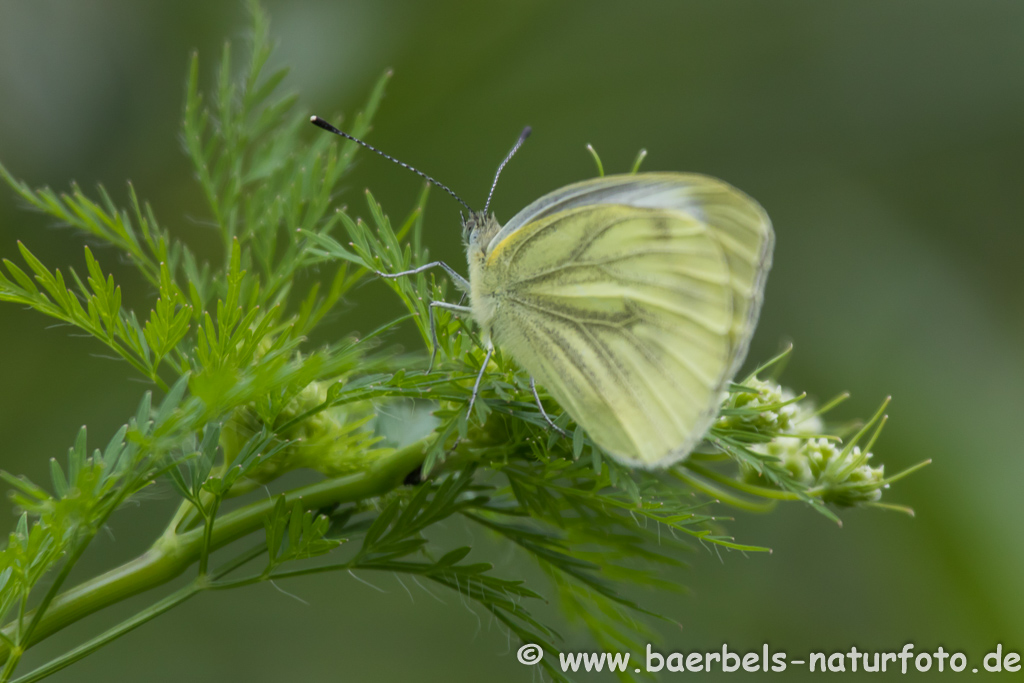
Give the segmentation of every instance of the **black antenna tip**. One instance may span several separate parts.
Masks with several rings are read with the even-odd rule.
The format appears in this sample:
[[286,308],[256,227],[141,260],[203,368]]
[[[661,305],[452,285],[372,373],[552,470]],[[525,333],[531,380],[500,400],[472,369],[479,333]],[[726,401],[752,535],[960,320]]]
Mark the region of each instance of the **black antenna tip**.
[[310,117],[310,122],[315,125],[327,131],[345,138],[403,167],[442,189],[462,204],[466,209],[472,213],[472,210],[467,203],[463,200],[448,187],[422,172],[407,164],[398,160],[355,137],[338,129],[329,123],[315,115]]
[[524,140],[530,136],[532,132],[532,127],[528,126],[526,126],[523,130],[520,137]]

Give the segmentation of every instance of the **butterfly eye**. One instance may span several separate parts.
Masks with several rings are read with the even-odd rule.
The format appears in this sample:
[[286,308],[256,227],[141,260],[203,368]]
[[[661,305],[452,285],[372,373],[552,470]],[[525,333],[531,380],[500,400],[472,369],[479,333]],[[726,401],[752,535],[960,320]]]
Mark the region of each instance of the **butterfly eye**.
[[473,235],[482,224],[481,213],[473,212],[464,218],[462,223],[464,240],[469,241]]

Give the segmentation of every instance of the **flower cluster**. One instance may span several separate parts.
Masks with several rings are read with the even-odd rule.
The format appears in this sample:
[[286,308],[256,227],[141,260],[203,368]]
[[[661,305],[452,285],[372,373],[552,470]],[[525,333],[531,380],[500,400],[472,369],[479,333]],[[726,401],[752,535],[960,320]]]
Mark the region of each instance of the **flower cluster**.
[[[723,429],[753,433],[763,436],[765,440],[748,446],[754,453],[766,456],[789,475],[791,479],[824,502],[845,508],[881,499],[881,490],[888,486],[883,466],[873,467],[868,464],[872,454],[856,444],[866,430],[862,430],[845,446],[839,438],[825,435],[825,425],[818,412],[801,396],[796,396],[775,382],[750,377],[739,390],[730,393],[715,426]],[[748,483],[763,486],[769,485],[762,471],[750,463],[741,463],[741,479]]]

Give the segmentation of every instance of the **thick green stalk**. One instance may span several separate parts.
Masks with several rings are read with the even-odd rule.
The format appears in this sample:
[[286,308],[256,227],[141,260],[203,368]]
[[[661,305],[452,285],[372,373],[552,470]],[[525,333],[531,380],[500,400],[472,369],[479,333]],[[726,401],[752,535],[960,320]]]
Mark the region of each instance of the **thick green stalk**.
[[[25,647],[31,646],[82,618],[125,599],[169,582],[199,560],[203,552],[206,528],[200,527],[179,535],[161,537],[147,552],[123,565],[66,591],[54,598]],[[316,509],[339,503],[352,502],[380,495],[402,484],[405,477],[423,462],[426,441],[420,441],[381,458],[364,470],[347,476],[327,480],[285,493],[288,503],[300,500],[307,509]],[[271,499],[260,501],[223,515],[216,520],[210,538],[210,550],[216,549],[263,528],[264,521],[274,508],[277,501]],[[5,662],[10,654],[8,647],[0,642],[0,663]],[[16,624],[10,624],[2,630],[8,636],[13,635]]]
[[202,590],[202,582],[197,579],[122,623],[28,674],[17,679],[13,683],[34,683],[47,677],[86,657],[103,646],[115,640],[191,598]]

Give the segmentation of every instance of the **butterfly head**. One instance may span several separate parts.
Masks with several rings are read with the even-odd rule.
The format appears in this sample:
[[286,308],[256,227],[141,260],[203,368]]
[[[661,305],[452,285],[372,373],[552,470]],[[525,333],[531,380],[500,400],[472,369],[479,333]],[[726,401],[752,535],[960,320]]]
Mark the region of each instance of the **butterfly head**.
[[489,214],[482,211],[473,211],[464,219],[462,224],[463,240],[467,248],[475,247],[483,250],[494,235],[499,231],[501,227],[493,213]]

